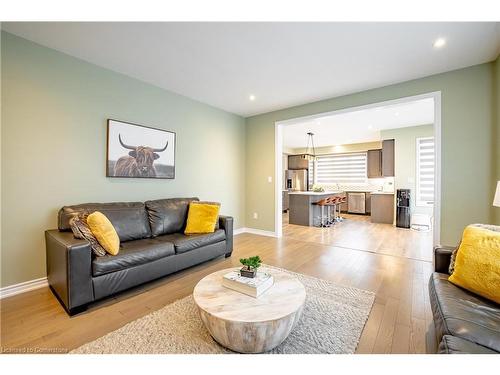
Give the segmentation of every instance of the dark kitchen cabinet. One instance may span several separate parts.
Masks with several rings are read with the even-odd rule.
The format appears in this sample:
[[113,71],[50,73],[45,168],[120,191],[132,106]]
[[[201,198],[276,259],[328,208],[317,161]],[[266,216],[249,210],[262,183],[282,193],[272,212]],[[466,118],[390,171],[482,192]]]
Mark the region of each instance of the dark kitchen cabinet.
[[380,149],[376,149],[374,150],[368,150],[367,155],[367,177],[370,178],[378,178],[382,177],[382,150]]
[[394,177],[395,173],[395,142],[394,138],[389,140],[384,140],[382,143],[382,177]]

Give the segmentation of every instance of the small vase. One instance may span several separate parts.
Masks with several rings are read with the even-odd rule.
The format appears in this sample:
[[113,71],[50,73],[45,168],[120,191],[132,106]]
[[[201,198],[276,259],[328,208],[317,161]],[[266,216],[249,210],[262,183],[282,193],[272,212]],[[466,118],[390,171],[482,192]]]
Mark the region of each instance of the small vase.
[[256,276],[257,270],[258,269],[250,269],[250,270],[245,267],[244,267],[240,269],[240,275],[244,277],[253,278]]

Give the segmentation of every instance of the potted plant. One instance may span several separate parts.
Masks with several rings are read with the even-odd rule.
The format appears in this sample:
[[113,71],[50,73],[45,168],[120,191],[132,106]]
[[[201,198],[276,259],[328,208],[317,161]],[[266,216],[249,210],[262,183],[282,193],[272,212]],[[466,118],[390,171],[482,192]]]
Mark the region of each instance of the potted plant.
[[244,258],[240,259],[240,263],[244,266],[240,270],[240,275],[246,277],[253,278],[256,276],[257,270],[261,265],[262,262],[259,256],[252,256],[254,257]]

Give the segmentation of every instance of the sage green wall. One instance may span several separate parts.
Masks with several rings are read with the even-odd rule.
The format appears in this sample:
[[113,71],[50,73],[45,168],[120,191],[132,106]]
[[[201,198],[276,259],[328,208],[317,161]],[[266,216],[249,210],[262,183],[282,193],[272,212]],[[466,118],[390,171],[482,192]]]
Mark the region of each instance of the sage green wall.
[[411,189],[411,199],[410,204],[411,212],[415,213],[432,215],[433,212],[432,207],[418,207],[415,205],[416,191],[416,138],[423,137],[431,137],[435,134],[433,125],[422,125],[420,126],[409,127],[394,129],[390,129],[381,131],[381,136],[382,140],[391,139],[395,139],[395,166],[394,189]]
[[[442,209],[441,242],[445,244],[456,244],[464,226],[472,222],[489,222],[493,220],[492,198],[493,168],[495,156],[494,144],[491,140],[494,132],[493,115],[493,63],[487,63],[463,69],[362,92],[294,107],[247,118],[246,123],[246,168],[247,174],[246,193],[246,226],[274,232],[274,185],[267,182],[267,176],[274,176],[274,152],[275,122],[288,119],[420,94],[437,91],[442,91]],[[252,212],[258,212],[258,219],[252,219]]]
[[[158,198],[186,196],[198,196],[203,199],[221,201],[223,213],[235,216],[235,228],[244,226],[245,164],[245,120],[237,116],[111,71],[107,70],[9,34],[2,31],[1,57],[2,87],[2,194],[1,285],[5,286],[46,276],[45,259],[44,230],[56,227],[57,210],[64,205],[95,201],[141,201]],[[177,132],[176,180],[128,179],[105,178],[106,118],[113,118],[170,130]]]
[[[500,181],[500,58],[497,59],[494,64],[494,87],[493,104],[495,121],[496,125],[494,134],[492,138],[493,147],[496,152],[495,162],[494,169],[495,181]],[[494,222],[500,223],[500,207],[493,207],[493,214]],[[492,194],[493,195],[496,187],[496,183],[493,183]]]

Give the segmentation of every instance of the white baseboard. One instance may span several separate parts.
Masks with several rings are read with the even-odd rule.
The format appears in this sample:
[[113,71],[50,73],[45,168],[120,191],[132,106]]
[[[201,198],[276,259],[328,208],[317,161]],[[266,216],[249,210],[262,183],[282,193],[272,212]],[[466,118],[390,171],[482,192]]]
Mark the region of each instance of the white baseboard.
[[244,233],[249,233],[259,235],[272,237],[276,237],[276,233],[271,231],[268,231],[257,229],[245,227],[242,227],[244,228],[240,228],[233,231],[234,235],[238,235]]
[[0,289],[0,299],[1,299],[19,294],[40,288],[48,286],[48,282],[46,277],[36,279],[4,287]]
[[244,233],[246,233],[246,228],[237,228],[239,229],[235,229],[233,232],[233,235],[238,235]]

